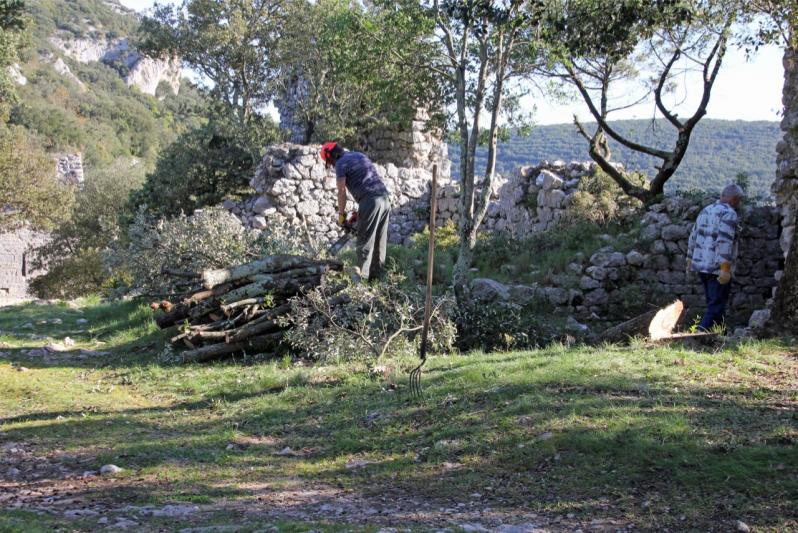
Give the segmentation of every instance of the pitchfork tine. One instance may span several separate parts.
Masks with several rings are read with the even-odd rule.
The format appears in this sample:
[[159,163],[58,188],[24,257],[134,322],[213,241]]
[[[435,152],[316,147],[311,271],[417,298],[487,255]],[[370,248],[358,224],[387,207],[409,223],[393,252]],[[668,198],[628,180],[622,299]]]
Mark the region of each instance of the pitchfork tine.
[[426,361],[425,358],[415,369],[411,371],[410,376],[410,390],[412,395],[417,397],[421,397],[423,395],[421,387],[421,378],[422,368]]

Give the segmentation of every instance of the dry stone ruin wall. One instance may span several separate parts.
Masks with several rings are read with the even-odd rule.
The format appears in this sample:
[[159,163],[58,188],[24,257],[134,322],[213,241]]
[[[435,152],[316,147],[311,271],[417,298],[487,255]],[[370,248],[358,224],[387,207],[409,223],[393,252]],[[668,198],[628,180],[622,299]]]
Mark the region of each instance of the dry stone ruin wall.
[[[544,161],[537,165],[522,167],[507,179],[498,175],[494,181],[491,199],[483,226],[483,231],[506,231],[517,237],[522,237],[554,227],[565,217],[582,180],[594,173],[597,165],[592,162],[582,162]],[[450,220],[456,223],[459,221],[459,207],[460,187],[457,181],[449,181],[441,188],[438,205],[438,225]]]
[[[30,254],[32,249],[43,244],[48,239],[46,234],[25,228],[10,232],[0,233],[0,304],[28,297],[28,282],[35,275],[41,274],[30,270]],[[84,181],[83,162],[81,153],[54,154],[55,171],[58,181],[63,184],[80,187]]]
[[781,128],[783,132],[783,139],[777,144],[777,164],[776,177],[773,187],[777,204],[780,208],[784,230],[782,235],[781,246],[785,257],[796,230],[796,217],[798,217],[798,51],[787,46],[784,57],[785,79],[783,94],[784,115],[781,122]]
[[[273,224],[284,225],[309,234],[316,243],[328,243],[338,238],[336,181],[333,169],[326,169],[319,156],[319,146],[287,144],[272,145],[267,151],[250,183],[259,195],[241,203],[228,202],[223,205],[239,217],[246,226],[256,229],[263,229]],[[424,228],[428,211],[431,176],[431,170],[424,168],[398,167],[392,163],[375,165],[391,195],[392,208],[389,238],[392,243],[403,243],[411,236]],[[350,199],[349,209],[355,209]],[[449,179],[442,175],[441,180],[445,182]]]
[[30,270],[30,252],[32,247],[43,244],[46,239],[46,235],[23,228],[13,232],[0,233],[0,304],[7,303],[27,297],[28,282],[35,273]]

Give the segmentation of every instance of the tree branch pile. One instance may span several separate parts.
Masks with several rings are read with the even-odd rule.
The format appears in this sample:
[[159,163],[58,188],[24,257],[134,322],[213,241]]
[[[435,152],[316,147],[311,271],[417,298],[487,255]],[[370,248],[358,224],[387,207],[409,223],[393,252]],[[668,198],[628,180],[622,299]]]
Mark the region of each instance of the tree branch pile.
[[291,310],[290,299],[320,286],[328,272],[342,270],[342,263],[335,261],[324,261],[289,255],[274,255],[231,268],[207,270],[197,273],[180,273],[198,288],[175,302],[165,301],[153,303],[151,308],[163,311],[156,315],[155,322],[162,329],[179,325],[180,332],[171,338],[172,345],[189,348],[181,354],[183,362],[203,362],[236,353],[275,353],[288,326],[278,319]]

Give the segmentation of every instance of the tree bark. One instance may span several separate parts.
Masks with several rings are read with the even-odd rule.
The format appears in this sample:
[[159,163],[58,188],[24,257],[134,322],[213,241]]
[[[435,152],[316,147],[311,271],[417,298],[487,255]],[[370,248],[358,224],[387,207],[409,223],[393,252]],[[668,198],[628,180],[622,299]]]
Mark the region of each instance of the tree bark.
[[209,289],[226,282],[236,281],[260,274],[275,273],[305,267],[324,265],[334,270],[339,270],[343,267],[339,261],[317,261],[299,256],[278,255],[269,257],[227,269],[215,269],[203,271],[202,278],[204,286]]
[[224,298],[225,302],[233,302],[248,298],[257,297],[264,294],[285,295],[296,294],[310,283],[318,284],[320,277],[323,273],[324,267],[312,267],[303,271],[294,276],[279,276],[264,275],[252,283],[240,287],[228,293]]
[[202,362],[218,358],[222,356],[240,352],[258,353],[267,350],[273,350],[282,338],[283,334],[279,332],[271,334],[252,338],[242,342],[231,344],[223,343],[210,345],[183,352],[181,355],[184,363],[197,362]]

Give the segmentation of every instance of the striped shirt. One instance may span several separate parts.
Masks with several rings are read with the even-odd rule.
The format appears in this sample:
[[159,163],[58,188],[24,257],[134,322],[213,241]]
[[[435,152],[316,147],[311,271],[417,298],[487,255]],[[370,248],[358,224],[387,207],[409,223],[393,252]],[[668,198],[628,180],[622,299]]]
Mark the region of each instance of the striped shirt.
[[734,264],[737,255],[738,227],[738,217],[736,211],[727,203],[719,201],[704,208],[699,215],[689,237],[687,257],[692,260],[692,270],[712,274],[719,274],[721,263],[729,263]]
[[346,188],[359,204],[364,198],[375,196],[388,196],[388,192],[373,164],[367,156],[361,152],[349,151],[340,157],[336,164],[336,175],[338,180],[345,180]]

